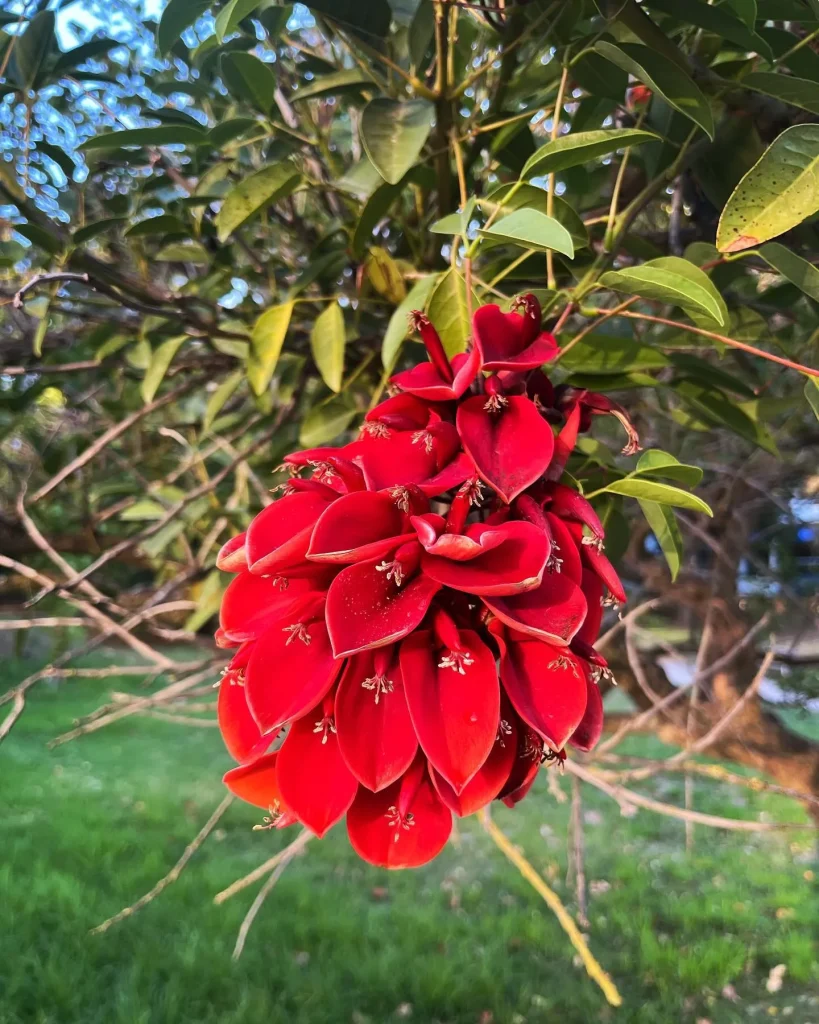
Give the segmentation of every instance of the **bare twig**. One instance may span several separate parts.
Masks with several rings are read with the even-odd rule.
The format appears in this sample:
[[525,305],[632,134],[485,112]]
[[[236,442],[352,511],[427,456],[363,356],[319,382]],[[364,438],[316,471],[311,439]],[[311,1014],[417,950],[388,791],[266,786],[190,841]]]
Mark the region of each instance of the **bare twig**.
[[151,890],[130,906],[123,909],[113,916],[90,930],[90,934],[101,934],[105,932],[113,925],[126,918],[131,916],[148,904],[166,888],[177,880],[192,857],[205,841],[234,800],[233,794],[228,794],[221,802],[198,834],[186,848],[181,857],[168,874],[163,877]]
[[247,875],[233,883],[227,888],[216,895],[213,902],[218,905],[223,903],[239,892],[250,886],[273,870],[284,860],[289,861],[295,853],[300,852],[305,845],[313,838],[313,834],[305,829],[286,847]]
[[282,858],[272,872],[250,907],[240,927],[232,957],[234,961],[238,960],[243,952],[247,937],[258,913],[266,899],[291,861],[301,850],[304,844],[297,848],[295,842],[285,851],[288,855]]

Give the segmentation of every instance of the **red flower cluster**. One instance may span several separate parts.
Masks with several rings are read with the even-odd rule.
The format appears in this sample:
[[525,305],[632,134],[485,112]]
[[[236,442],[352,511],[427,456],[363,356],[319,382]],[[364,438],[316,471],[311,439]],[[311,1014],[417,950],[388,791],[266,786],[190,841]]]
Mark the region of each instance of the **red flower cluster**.
[[238,766],[224,777],[231,792],[270,811],[268,828],[300,822],[321,837],[346,814],[350,843],[366,862],[391,868],[420,866],[438,855],[450,833],[453,814],[470,815],[497,797],[512,806],[528,792],[543,760],[563,757],[566,743],[589,751],[601,736],[603,707],[596,682],[607,664],[594,650],[605,600],[625,601],[622,585],[602,549],[604,530],[590,503],[560,479],[578,435],[594,413],[612,412],[630,426],[621,409],[601,396],[571,389],[555,390],[538,368],[557,353],[555,339],[541,330],[541,309],[529,295],[508,315],[492,304],[476,311],[472,349],[450,361],[429,319],[413,314],[431,360],[393,378],[398,393],[368,413],[359,439],[341,448],[318,448],[287,457],[293,475],[282,495],[221,550],[217,565],[238,574],[225,591],[217,640],[223,647],[239,647],[221,683],[217,709],[222,735]]

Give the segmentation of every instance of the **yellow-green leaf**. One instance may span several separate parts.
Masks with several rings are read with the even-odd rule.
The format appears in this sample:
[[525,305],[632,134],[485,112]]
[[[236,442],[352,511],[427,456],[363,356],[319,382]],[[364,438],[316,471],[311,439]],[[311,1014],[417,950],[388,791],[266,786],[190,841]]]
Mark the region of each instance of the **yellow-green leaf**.
[[682,562],[683,544],[681,532],[675,514],[671,508],[653,501],[643,499],[638,501],[644,514],[664,555],[670,570],[672,582],[676,580]]
[[266,167],[250,175],[230,190],[225,197],[215,220],[219,241],[224,242],[234,230],[244,223],[261,208],[289,195],[294,191],[300,182],[300,174],[292,163],[286,162]]
[[346,335],[343,313],[337,302],[333,301],[316,319],[311,334],[311,347],[316,365],[324,381],[332,391],[337,392],[341,390],[343,376]]
[[265,392],[273,376],[291,319],[294,303],[290,301],[270,308],[259,317],[252,331],[250,349],[248,354],[247,373],[248,382],[256,396]]
[[183,343],[188,340],[186,336],[181,336],[164,341],[153,353],[141,386],[141,393],[144,401],[149,404],[153,399],[175,355]]
[[[446,352],[450,358],[466,350],[471,334],[471,326],[468,309],[466,285],[464,279],[458,271],[451,269],[441,276],[430,297],[427,310],[427,314],[439,333]],[[476,310],[479,304],[476,296],[473,295],[472,310]]]
[[407,292],[401,271],[392,256],[383,247],[371,247],[366,262],[366,269],[367,275],[376,292],[394,304],[400,304],[406,296]]
[[245,374],[240,370],[231,374],[223,380],[214,392],[210,395],[203,419],[203,431],[208,431],[221,410],[244,378]]

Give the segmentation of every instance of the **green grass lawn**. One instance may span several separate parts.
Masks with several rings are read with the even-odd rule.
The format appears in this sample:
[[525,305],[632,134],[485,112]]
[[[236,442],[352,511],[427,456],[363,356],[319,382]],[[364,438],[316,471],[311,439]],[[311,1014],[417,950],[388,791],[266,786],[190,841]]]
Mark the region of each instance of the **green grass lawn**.
[[[682,824],[643,812],[627,819],[603,795],[584,793],[592,949],[620,987],[625,1007],[613,1011],[573,958],[573,951],[551,913],[472,820],[462,824],[459,837],[432,866],[410,874],[369,869],[350,852],[342,826],[289,867],[258,917],[240,962],[230,960],[237,931],[256,889],[217,908],[212,895],[274,853],[295,833],[252,832],[258,811],[236,803],[178,881],[148,907],[102,936],[89,936],[89,929],[144,893],[171,867],[223,795],[219,776],[230,765],[216,731],[133,718],[48,752],[46,742],[106,699],[108,692],[135,684],[110,680],[35,687],[28,709],[0,752],[0,1016],[1,1024],[205,1024],[364,1024],[404,1020],[458,1024],[622,1021],[643,1024],[708,1021],[713,1024],[782,1018],[798,1024],[819,1023],[819,972],[813,935],[819,915],[811,837],[806,833],[743,836],[698,828],[693,855],[684,853]],[[513,812],[499,806],[494,816],[572,907],[572,890],[565,885],[568,803],[558,804],[543,777],[530,797]],[[703,781],[697,783],[696,806],[712,813],[805,820],[802,810],[784,800]],[[680,780],[647,783],[644,790],[669,802],[681,799]],[[768,973],[778,963],[788,967],[779,993],[766,992]],[[631,753],[661,752],[655,740],[633,740]],[[7,662],[6,678],[14,681],[32,666]]]

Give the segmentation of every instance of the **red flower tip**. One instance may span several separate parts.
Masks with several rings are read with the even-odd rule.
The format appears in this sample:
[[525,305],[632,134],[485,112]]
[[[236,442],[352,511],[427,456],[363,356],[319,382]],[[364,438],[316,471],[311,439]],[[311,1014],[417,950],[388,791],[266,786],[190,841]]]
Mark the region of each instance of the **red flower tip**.
[[[488,305],[475,313],[473,348],[450,361],[428,317],[414,312],[411,324],[421,333],[431,360],[394,378],[403,391],[368,412],[358,439],[340,448],[321,447],[286,457],[292,476],[281,496],[220,550],[217,566],[236,575],[224,592],[216,641],[221,648],[236,648],[219,687],[217,719],[227,750],[240,765],[224,777],[231,792],[267,811],[262,830],[298,822],[321,837],[346,815],[350,844],[369,863],[390,869],[421,866],[439,854],[451,833],[452,815],[468,816],[498,798],[512,807],[530,791],[543,760],[565,758],[565,744],[587,751],[599,741],[604,716],[597,680],[609,670],[595,647],[606,604],[626,598],[617,573],[603,552],[604,528],[591,504],[562,478],[578,436],[596,414],[614,414],[637,440],[623,407],[600,395],[563,387],[556,392],[538,367],[554,353],[554,339],[542,329],[540,304],[527,294],[510,314]],[[551,424],[565,418],[556,438]],[[284,734],[279,751],[268,752]]]

